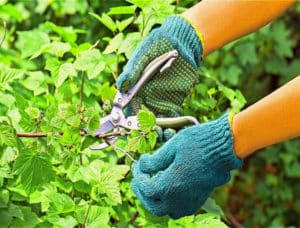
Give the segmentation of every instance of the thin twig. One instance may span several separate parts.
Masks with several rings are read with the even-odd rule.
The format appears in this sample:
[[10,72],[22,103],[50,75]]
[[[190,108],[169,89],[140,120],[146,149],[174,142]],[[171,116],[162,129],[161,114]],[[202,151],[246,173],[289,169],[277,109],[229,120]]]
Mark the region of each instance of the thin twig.
[[131,218],[129,222],[129,223],[133,225],[133,224],[138,216],[140,214],[138,213],[140,212],[136,211]]
[[180,0],[176,0],[175,11],[176,15],[178,13],[179,1]]
[[98,40],[88,49],[91,50],[97,46],[99,44],[100,40]]
[[85,76],[84,71],[82,71],[81,76],[81,80],[80,95],[80,101],[78,109],[80,111],[82,107],[83,101],[83,92],[84,88]]
[[115,145],[108,142],[107,143],[112,146],[114,150],[118,150],[125,154],[128,158],[134,162],[137,162],[137,160],[136,160],[125,150]]
[[234,228],[241,228],[243,227],[237,220],[229,211],[227,214],[226,212],[226,216]]
[[7,30],[6,26],[6,22],[4,21],[3,20],[4,34],[0,42],[0,47],[1,47],[6,37],[6,30]]
[[88,216],[90,210],[91,204],[89,204],[87,210],[86,214],[85,215],[84,221],[82,225],[82,228],[84,228],[87,220]]
[[[17,137],[31,137],[33,138],[38,137],[46,137],[51,134],[50,133],[38,132],[19,132],[15,135],[17,135]],[[122,136],[127,135],[130,133],[128,132],[121,133],[119,132],[114,132],[110,133],[106,133],[100,134],[94,137],[96,137],[100,139],[109,137],[118,136]],[[81,131],[80,134],[82,136],[86,135],[87,133],[85,131]],[[61,132],[58,132],[59,135],[63,135],[65,133]]]

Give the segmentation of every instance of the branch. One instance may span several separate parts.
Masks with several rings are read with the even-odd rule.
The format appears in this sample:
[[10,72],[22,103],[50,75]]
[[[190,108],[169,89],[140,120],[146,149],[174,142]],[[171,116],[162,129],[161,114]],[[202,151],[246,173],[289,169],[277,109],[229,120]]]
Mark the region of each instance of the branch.
[[[26,137],[30,138],[30,137],[34,138],[39,137],[46,137],[51,134],[50,133],[38,132],[18,132],[16,133],[17,137]],[[110,133],[105,133],[94,136],[100,139],[115,136],[122,136],[127,135],[130,133],[128,132],[121,133],[119,132],[114,132]],[[80,134],[82,136],[86,135],[88,134],[84,131],[81,131]],[[65,133],[63,132],[58,132],[59,135],[63,135]]]
[[137,212],[134,213],[129,222],[129,223],[133,225],[135,221],[139,214],[138,210]]
[[0,42],[0,47],[1,47],[6,37],[6,30],[7,30],[6,26],[6,22],[4,21],[3,20],[4,34]]
[[112,147],[116,152],[118,150],[126,155],[131,161],[136,162],[138,161],[136,160],[125,150],[113,144],[109,143],[110,147],[111,145]]
[[229,211],[227,214],[226,212],[226,216],[230,222],[232,226],[232,227],[237,228],[241,228],[243,227],[237,220]]
[[82,227],[87,227],[85,226],[88,216],[91,206],[91,204],[89,204],[87,210],[86,215],[85,213],[84,221],[82,225]]

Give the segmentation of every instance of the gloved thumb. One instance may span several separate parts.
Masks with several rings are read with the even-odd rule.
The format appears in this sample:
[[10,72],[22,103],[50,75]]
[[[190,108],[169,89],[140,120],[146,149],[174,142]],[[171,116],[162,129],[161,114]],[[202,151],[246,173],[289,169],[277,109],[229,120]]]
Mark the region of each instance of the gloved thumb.
[[170,166],[173,161],[175,157],[175,151],[171,150],[170,150],[164,146],[158,150],[153,154],[152,155],[146,154],[142,155],[139,160],[140,166],[141,171],[148,174],[154,174],[160,171],[164,170]]

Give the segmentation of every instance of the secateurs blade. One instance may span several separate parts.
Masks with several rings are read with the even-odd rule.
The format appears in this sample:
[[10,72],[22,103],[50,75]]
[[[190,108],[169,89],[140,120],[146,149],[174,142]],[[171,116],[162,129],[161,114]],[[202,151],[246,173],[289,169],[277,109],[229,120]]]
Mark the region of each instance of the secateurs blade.
[[[139,129],[139,122],[137,116],[125,116],[123,110],[137,93],[144,84],[146,82],[153,76],[157,73],[161,73],[169,69],[178,56],[178,52],[176,50],[172,50],[158,57],[151,62],[144,70],[140,78],[136,84],[130,89],[125,93],[118,91],[113,101],[113,105],[111,113],[100,120],[100,127],[92,132],[96,137],[103,138],[105,142],[101,144],[94,146],[90,146],[90,149],[95,150],[100,150],[105,148],[111,145],[115,142],[118,137],[128,134],[130,130],[135,129]],[[156,118],[156,124],[161,127],[170,128],[176,128],[184,126],[190,124],[198,124],[197,119],[191,116],[181,116],[183,117],[167,118]],[[107,133],[112,132],[112,135]],[[86,132],[90,132],[88,129]]]

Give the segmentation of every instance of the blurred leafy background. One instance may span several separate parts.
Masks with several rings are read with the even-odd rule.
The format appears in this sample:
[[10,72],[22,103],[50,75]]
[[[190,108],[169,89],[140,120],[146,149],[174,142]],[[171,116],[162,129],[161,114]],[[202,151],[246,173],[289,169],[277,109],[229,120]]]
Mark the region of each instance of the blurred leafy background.
[[[65,137],[59,141],[59,145],[54,142],[40,142],[35,144],[31,141],[22,142],[18,139],[5,140],[10,125],[15,129],[32,130],[30,118],[43,130],[43,124],[39,110],[47,110],[46,118],[49,122],[61,111],[54,107],[67,102],[69,113],[75,106],[70,105],[79,102],[81,72],[87,71],[88,79],[85,84],[83,105],[90,108],[88,125],[93,125],[92,119],[100,116],[94,112],[105,113],[115,92],[114,83],[124,64],[140,40],[155,26],[160,24],[167,15],[174,13],[179,13],[198,2],[194,0],[158,0],[154,1],[138,0],[125,1],[121,0],[0,0],[0,39],[6,30],[6,35],[0,48],[0,130],[0,152],[1,158],[0,181],[1,185],[0,204],[0,226],[19,226],[26,224],[30,227],[39,224],[43,227],[53,225],[60,227],[86,223],[87,227],[93,227],[93,221],[122,227],[131,226],[165,226],[167,222],[170,227],[209,225],[222,226],[217,220],[221,218],[228,224],[241,224],[247,227],[271,227],[300,226],[300,141],[297,139],[267,148],[246,159],[242,170],[234,173],[231,183],[216,190],[212,196],[225,212],[217,212],[218,217],[209,213],[176,221],[153,217],[143,210],[132,194],[129,188],[130,177],[120,184],[120,193],[124,202],[117,207],[113,197],[106,197],[106,205],[113,205],[113,209],[105,209],[94,206],[89,207],[93,214],[84,221],[84,210],[74,212],[76,220],[68,215],[75,210],[74,204],[65,194],[80,196],[83,209],[89,206],[82,201],[88,201],[89,192],[84,192],[92,186],[82,182],[79,177],[67,172],[66,176],[58,161],[51,161],[57,175],[61,175],[62,179],[55,179],[55,192],[47,195],[51,187],[43,186],[43,190],[38,191],[40,195],[46,194],[48,200],[42,201],[18,188],[19,180],[20,164],[15,160],[22,151],[11,144],[20,144],[40,146],[50,145],[56,150],[64,144],[64,149],[58,149],[65,153],[74,149],[65,146],[78,141],[71,133],[69,138]],[[185,103],[185,112],[203,121],[214,119],[230,107],[237,111],[265,96],[300,73],[300,2],[275,21],[256,32],[229,44],[205,58],[199,71],[200,82]],[[86,145],[84,140],[76,150],[74,157],[67,155],[70,162],[61,166],[70,168],[78,154],[86,156],[87,164],[100,165],[109,169],[110,164],[121,164],[122,155],[114,156],[103,153],[89,154],[78,152]],[[66,204],[66,208],[51,204],[49,215],[46,208],[39,208],[36,203],[46,204],[58,197]],[[218,207],[212,201],[206,205],[206,212],[218,211]],[[78,131],[77,120],[70,119],[68,127]],[[99,157],[103,159],[104,163],[96,162]],[[53,175],[52,169],[48,169],[49,175]],[[127,169],[123,167],[121,172],[126,173]],[[10,117],[8,121],[2,117]],[[59,129],[67,126],[59,125]],[[53,105],[48,107],[49,102]],[[43,180],[45,186],[47,181]],[[134,207],[138,208],[136,213]]]

